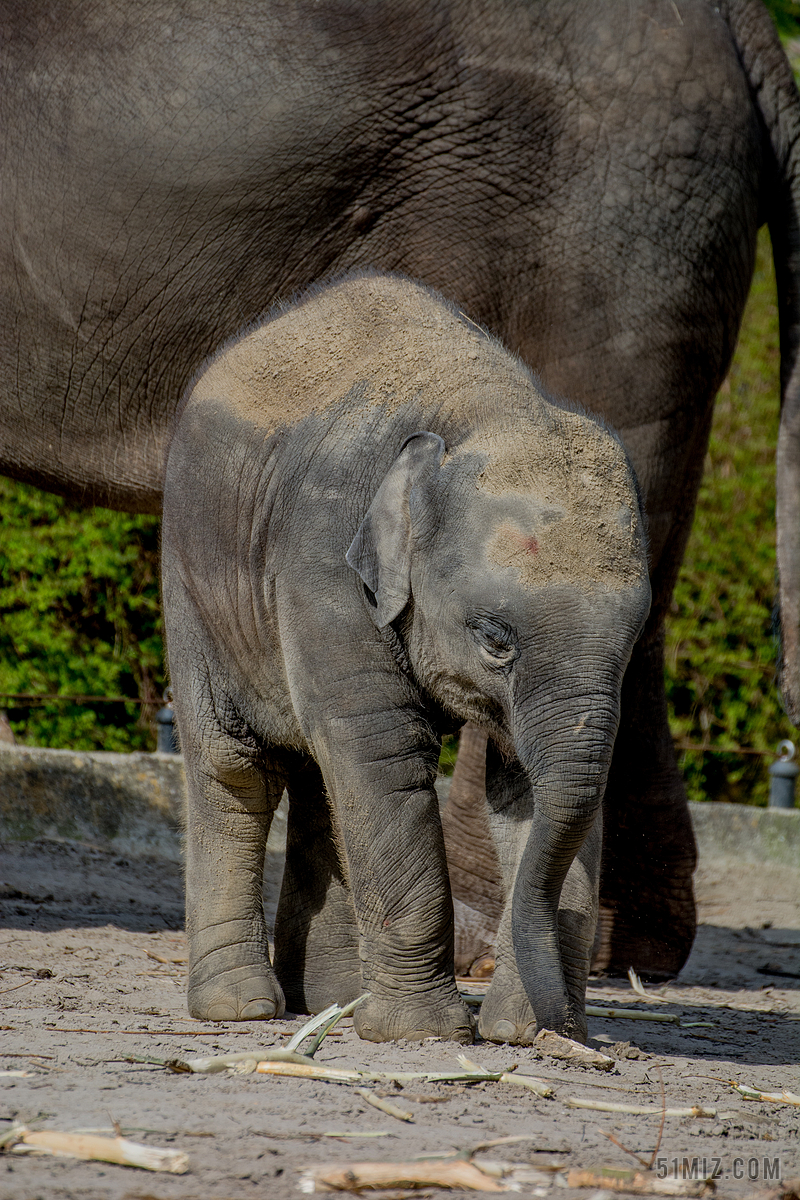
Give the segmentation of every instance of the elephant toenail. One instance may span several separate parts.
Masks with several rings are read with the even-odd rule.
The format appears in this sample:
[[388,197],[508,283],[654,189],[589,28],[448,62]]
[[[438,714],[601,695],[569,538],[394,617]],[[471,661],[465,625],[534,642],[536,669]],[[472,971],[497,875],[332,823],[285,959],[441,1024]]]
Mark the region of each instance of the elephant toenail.
[[517,1033],[517,1028],[515,1024],[508,1020],[500,1020],[494,1025],[490,1035],[490,1040],[497,1041],[511,1042],[515,1040]]
[[277,1011],[277,1006],[274,1001],[267,999],[249,1001],[242,1009],[240,1015],[240,1019],[244,1020],[259,1019],[270,1019],[276,1015]]
[[235,1020],[236,1016],[234,1011],[228,1004],[217,1004],[208,1008],[205,1020],[220,1022],[225,1022]]

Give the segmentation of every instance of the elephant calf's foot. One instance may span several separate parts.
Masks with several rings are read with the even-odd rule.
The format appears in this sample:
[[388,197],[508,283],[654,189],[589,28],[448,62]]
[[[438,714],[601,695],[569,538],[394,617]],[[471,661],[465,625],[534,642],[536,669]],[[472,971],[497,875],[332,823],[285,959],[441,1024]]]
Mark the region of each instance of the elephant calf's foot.
[[195,983],[190,976],[188,995],[189,1014],[196,1019],[210,1021],[230,1021],[263,1020],[281,1016],[285,1010],[285,1001],[280,985],[269,967],[259,968],[255,965],[247,965],[226,970]]
[[526,993],[503,988],[497,979],[488,990],[481,1009],[478,1029],[481,1037],[488,1041],[521,1045],[532,1045],[538,1031],[538,1026]]
[[438,1037],[469,1045],[474,1040],[475,1022],[465,1004],[459,999],[446,998],[442,1004],[432,1000],[422,1000],[417,996],[384,998],[372,995],[354,1011],[354,1026],[361,1039],[377,1042],[403,1039],[417,1041],[430,1037]]

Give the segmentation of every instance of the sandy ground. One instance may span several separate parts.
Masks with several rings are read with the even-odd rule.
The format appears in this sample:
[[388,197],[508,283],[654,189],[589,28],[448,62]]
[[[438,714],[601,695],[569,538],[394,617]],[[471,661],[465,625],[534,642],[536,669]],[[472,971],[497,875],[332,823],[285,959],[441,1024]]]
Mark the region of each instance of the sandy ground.
[[[290,1016],[272,1023],[209,1027],[189,1020],[185,1007],[185,953],[180,870],[160,860],[126,860],[86,845],[42,841],[0,848],[0,1135],[12,1118],[46,1130],[108,1129],[115,1120],[135,1140],[188,1152],[190,1172],[176,1176],[66,1159],[9,1155],[0,1158],[1,1199],[234,1200],[297,1196],[303,1167],[330,1161],[407,1160],[420,1155],[466,1150],[511,1134],[528,1138],[485,1151],[493,1158],[539,1167],[521,1186],[521,1196],[611,1196],[562,1189],[550,1166],[626,1168],[637,1164],[608,1135],[648,1159],[656,1144],[661,1118],[572,1110],[563,1103],[569,1097],[660,1105],[659,1072],[671,1107],[699,1105],[717,1110],[713,1118],[667,1117],[657,1163],[664,1170],[718,1171],[717,1195],[739,1197],[774,1187],[775,1159],[785,1180],[800,1175],[800,1107],[745,1101],[732,1089],[731,1080],[768,1091],[800,1090],[800,892],[797,875],[787,869],[718,862],[704,865],[698,875],[701,924],[694,952],[676,984],[655,990],[665,1003],[638,1001],[626,983],[592,980],[589,1003],[617,1003],[680,1015],[684,1026],[592,1018],[590,1045],[612,1051],[619,1061],[613,1074],[563,1067],[526,1049],[479,1044],[469,1053],[486,1068],[519,1066],[553,1082],[555,1099],[543,1099],[510,1084],[411,1084],[394,1094],[395,1102],[414,1114],[414,1123],[403,1123],[373,1108],[347,1085],[249,1075],[179,1075],[129,1058],[171,1059],[282,1044],[303,1022]],[[316,1058],[325,1064],[387,1070],[448,1070],[462,1048],[443,1041],[377,1046],[360,1042],[347,1021],[341,1035],[324,1041]]]

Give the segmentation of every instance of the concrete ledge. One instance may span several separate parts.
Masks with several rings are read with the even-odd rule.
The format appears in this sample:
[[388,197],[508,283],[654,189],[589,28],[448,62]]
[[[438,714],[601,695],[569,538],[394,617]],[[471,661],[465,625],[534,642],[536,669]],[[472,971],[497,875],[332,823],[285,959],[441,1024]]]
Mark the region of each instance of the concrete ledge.
[[178,862],[181,858],[181,832],[185,790],[184,763],[180,756],[139,753],[86,753],[5,745],[0,750],[0,837],[4,840],[28,840],[44,836],[82,841],[113,848],[126,855],[159,855]]
[[[0,840],[17,841],[49,836],[87,842],[117,850],[126,856],[158,855],[177,862],[182,858],[181,836],[185,789],[183,760],[181,755],[88,753],[15,746],[0,747]],[[800,871],[800,810],[779,810],[720,803],[691,803],[690,808],[701,859],[739,859],[751,862],[775,862]],[[286,810],[284,799],[274,818],[267,849],[272,855],[281,853],[285,844]],[[449,791],[449,778],[436,782],[441,804]]]
[[700,857],[705,860],[715,858],[735,859],[758,863],[772,862],[800,871],[800,810],[760,808],[746,805],[713,802],[705,803],[692,802],[689,806]]
[[[89,753],[18,746],[0,746],[0,841],[26,841],[38,838],[55,838],[86,842],[131,857],[156,855],[176,862],[182,861],[182,837],[185,800],[185,775],[182,755],[135,753]],[[274,817],[267,846],[270,855],[283,854],[286,836],[286,803],[284,799]]]

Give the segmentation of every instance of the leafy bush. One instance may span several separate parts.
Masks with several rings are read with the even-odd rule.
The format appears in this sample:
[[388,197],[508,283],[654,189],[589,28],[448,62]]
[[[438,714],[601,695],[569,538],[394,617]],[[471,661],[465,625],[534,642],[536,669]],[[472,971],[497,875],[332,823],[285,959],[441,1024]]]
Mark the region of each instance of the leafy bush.
[[779,32],[783,38],[794,38],[800,36],[800,4],[795,0],[766,0],[766,6],[770,12]]
[[3,518],[0,528],[0,693],[12,693],[132,697],[130,702],[84,704],[52,702],[34,706],[0,697],[18,739],[30,745],[126,751],[155,749],[154,714],[164,687],[158,581],[158,519],[99,509],[76,509],[64,499],[0,477],[0,502]]

